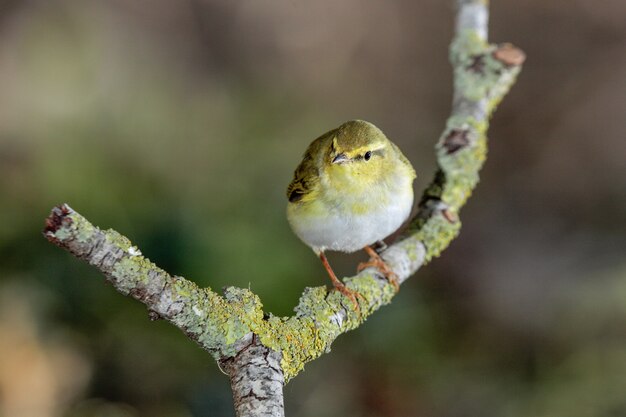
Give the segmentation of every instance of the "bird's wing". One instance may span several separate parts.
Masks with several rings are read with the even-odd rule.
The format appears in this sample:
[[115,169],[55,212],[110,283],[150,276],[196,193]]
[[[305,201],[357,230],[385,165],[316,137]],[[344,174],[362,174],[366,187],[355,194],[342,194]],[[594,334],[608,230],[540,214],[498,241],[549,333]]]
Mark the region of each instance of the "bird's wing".
[[322,135],[311,143],[304,154],[303,159],[294,172],[294,177],[287,189],[287,197],[290,203],[294,203],[303,201],[305,202],[311,199],[316,195],[320,181],[319,160],[320,154],[324,154],[334,131],[334,130]]
[[294,173],[294,177],[287,188],[287,195],[289,202],[293,203],[307,200],[311,197],[311,193],[315,190],[319,182],[319,172],[312,154],[311,154],[310,146],[300,164],[299,164]]

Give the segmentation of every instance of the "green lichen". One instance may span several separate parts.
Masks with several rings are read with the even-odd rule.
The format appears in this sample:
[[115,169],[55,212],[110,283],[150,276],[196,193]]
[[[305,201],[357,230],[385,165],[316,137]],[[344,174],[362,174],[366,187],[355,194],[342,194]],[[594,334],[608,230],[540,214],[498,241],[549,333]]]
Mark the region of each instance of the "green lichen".
[[520,71],[521,71],[521,67],[513,67],[507,69],[507,74],[508,76],[506,82],[503,82],[496,85],[490,92],[489,100],[487,105],[488,113],[491,114],[494,112],[499,104],[508,92],[511,87],[515,82]]
[[491,90],[498,84],[503,68],[503,64],[494,58],[491,53],[495,48],[489,48],[474,56],[468,56],[460,58],[460,65],[455,68],[455,77],[454,81],[455,89],[467,99],[474,101],[478,101],[491,96]]
[[79,243],[84,243],[91,239],[97,228],[80,215],[74,212],[66,216],[68,220],[63,220],[63,226],[58,229],[54,234],[55,238],[61,241],[65,241],[69,239],[76,239]]
[[109,229],[104,232],[105,233],[106,241],[111,244],[121,249],[126,252],[132,246],[132,242],[126,237],[122,235],[113,229]]
[[[488,120],[498,103],[506,93],[514,81],[519,68],[511,69],[493,57],[494,46],[487,45],[475,30],[468,30],[463,32],[456,38],[451,47],[451,59],[455,66],[455,90],[465,99],[478,105],[481,100],[488,98],[485,119],[476,120],[471,114],[465,114],[464,110],[452,115],[447,122],[446,128],[437,147],[437,153],[440,170],[424,195],[441,201],[441,210],[447,210],[448,216],[432,215],[417,218],[411,226],[409,240],[421,241],[426,249],[425,263],[439,255],[460,232],[461,222],[454,218],[470,196],[479,181],[479,172],[486,158]],[[468,140],[468,145],[452,152],[445,147],[445,139],[456,132]],[[511,75],[503,78],[504,71]]]
[[71,228],[72,227],[63,227],[54,232],[54,234],[55,238],[62,242],[67,240],[72,237],[73,237],[73,232]]
[[137,256],[135,257],[125,257],[115,264],[111,273],[112,278],[115,280],[115,286],[117,290],[126,295],[132,290],[140,286],[145,286],[149,280],[149,273],[157,267],[144,257]]
[[[369,314],[376,310],[382,306],[390,303],[395,293],[394,287],[388,283],[381,285],[381,281],[376,278],[371,274],[362,274],[357,277],[347,278],[345,281],[349,288],[359,293],[365,302],[362,313]],[[361,324],[358,320],[356,324]]]
[[409,260],[414,263],[418,262],[423,264],[424,260],[422,257],[423,250],[425,247],[422,241],[413,237],[408,237],[410,238],[406,238],[400,243],[403,247],[408,256]]
[[71,215],[73,220],[73,225],[76,231],[75,237],[80,243],[84,243],[91,239],[93,235],[97,228],[81,216],[77,216]]
[[467,60],[471,57],[480,54],[490,47],[478,30],[477,29],[464,29],[459,32],[451,44],[449,52],[450,58],[454,68],[458,67],[460,62]]
[[[183,306],[178,313],[166,318],[183,330],[218,359],[237,354],[235,343],[255,329],[261,330],[263,319],[262,305],[259,298],[249,290],[231,287],[227,288],[223,297],[207,288],[199,288],[194,282],[178,277],[171,277],[143,256],[137,255],[123,256],[114,266],[111,275],[115,287],[124,294],[141,293],[149,288],[151,279],[158,277],[169,284],[172,306]],[[130,240],[114,231],[108,229],[105,233],[105,238],[108,243],[126,252],[133,246]]]
[[371,274],[363,274],[356,278],[349,278],[345,280],[347,287],[359,293],[358,301],[361,308],[357,311],[350,300],[338,291],[329,291],[324,287],[306,288],[296,309],[296,315],[292,317],[277,317],[272,315],[266,320],[254,320],[249,323],[253,332],[258,335],[262,344],[282,353],[281,366],[287,381],[297,375],[304,367],[306,363],[329,351],[331,344],[340,334],[356,328],[373,312],[381,306],[390,302],[395,293],[391,284],[383,284]]
[[[326,287],[306,288],[296,309],[296,315],[292,317],[282,317],[271,316],[264,323],[260,333],[255,331],[264,345],[282,353],[281,365],[287,382],[301,371],[306,363],[318,357],[329,350],[332,342],[338,335],[358,325],[359,316],[353,309],[351,301],[347,300],[341,293],[334,291],[328,293]],[[347,312],[348,318],[340,323],[331,318],[344,308]]]
[[286,381],[290,380],[304,368],[305,363],[318,357],[327,350],[329,343],[321,336],[320,331],[313,319],[309,317],[303,318],[294,317],[282,318],[272,316],[265,322],[264,331],[258,334],[262,343],[272,349],[282,353],[281,365]]
[[441,191],[440,199],[455,211],[458,211],[464,204],[470,196],[472,191],[479,182],[479,177],[478,173],[486,158],[486,137],[474,128],[470,128],[470,136],[473,137],[471,146],[468,146],[460,150],[451,156],[440,152],[439,159],[439,164],[445,174],[446,182]]
[[263,319],[262,304],[259,297],[248,289],[245,289],[233,287],[228,287],[225,291],[224,296],[225,300],[232,305],[236,305],[248,316],[253,320],[259,320]]
[[262,305],[258,297],[249,290],[231,287],[227,288],[224,298],[207,288],[199,288],[192,282],[182,279],[177,279],[173,286],[173,301],[181,301],[185,307],[173,320],[175,324],[194,336],[199,344],[215,355],[216,359],[236,355],[235,343],[248,334],[263,321]]
[[[287,380],[297,375],[308,361],[315,359],[328,350],[332,341],[341,333],[360,324],[361,317],[352,308],[351,302],[338,292],[328,293],[325,287],[308,289],[303,295],[295,317],[281,317],[271,316],[265,319],[260,298],[248,289],[230,287],[226,288],[222,297],[208,288],[199,288],[195,283],[179,277],[170,277],[143,256],[126,256],[114,265],[111,275],[116,288],[125,295],[149,285],[150,273],[161,273],[168,277],[173,305],[183,306],[179,312],[167,319],[182,329],[217,359],[237,354],[236,343],[252,332],[256,334],[264,345],[283,354],[281,365]],[[363,293],[368,300],[377,299],[376,289],[368,287],[375,281],[367,278],[362,282],[355,280],[350,286]],[[127,252],[132,243],[125,237],[114,231],[106,231],[106,241]],[[332,324],[331,316],[342,309],[348,310],[347,319],[339,326]]]
[[442,216],[437,216],[432,218],[416,233],[415,238],[424,244],[426,251],[424,263],[428,263],[432,258],[437,257],[446,248],[447,248],[451,241],[458,236],[461,226],[461,222],[459,221],[452,223]]

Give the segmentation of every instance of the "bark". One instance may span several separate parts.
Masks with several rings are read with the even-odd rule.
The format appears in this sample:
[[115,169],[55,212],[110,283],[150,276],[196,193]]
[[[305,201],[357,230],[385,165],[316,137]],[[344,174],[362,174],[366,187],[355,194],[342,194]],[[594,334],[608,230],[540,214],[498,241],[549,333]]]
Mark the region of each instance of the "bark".
[[233,358],[224,363],[230,378],[235,408],[239,417],[284,417],[284,410],[283,391],[284,379],[280,364],[280,354],[254,341],[251,345],[245,348]]

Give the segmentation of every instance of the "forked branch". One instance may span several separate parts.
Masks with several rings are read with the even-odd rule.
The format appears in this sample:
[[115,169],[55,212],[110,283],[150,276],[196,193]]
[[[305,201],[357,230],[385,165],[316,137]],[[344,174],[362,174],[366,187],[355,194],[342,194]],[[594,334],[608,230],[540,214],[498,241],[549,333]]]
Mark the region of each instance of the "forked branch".
[[[305,288],[292,317],[277,317],[263,312],[259,297],[247,289],[228,287],[222,296],[208,288],[200,288],[189,280],[169,274],[152,263],[126,238],[113,230],[102,231],[65,204],[53,209],[43,233],[48,240],[99,269],[117,290],[146,304],[152,317],[168,320],[215,357],[230,376],[238,416],[284,416],[282,386],[301,371],[306,363],[329,351],[331,343],[341,334],[356,328],[370,315],[393,298],[395,289],[374,269],[367,269],[356,276],[344,279],[347,286],[361,294],[359,315],[343,294],[323,287]],[[432,258],[439,255],[458,234],[461,226],[459,212],[478,182],[478,173],[485,159],[488,121],[496,106],[512,86],[525,58],[524,53],[510,44],[494,45],[487,43],[488,6],[485,0],[459,0],[455,37],[450,48],[450,58],[454,72],[454,92],[452,112],[436,145],[438,168],[431,183],[423,193],[418,212],[403,235],[381,254],[402,283]]]

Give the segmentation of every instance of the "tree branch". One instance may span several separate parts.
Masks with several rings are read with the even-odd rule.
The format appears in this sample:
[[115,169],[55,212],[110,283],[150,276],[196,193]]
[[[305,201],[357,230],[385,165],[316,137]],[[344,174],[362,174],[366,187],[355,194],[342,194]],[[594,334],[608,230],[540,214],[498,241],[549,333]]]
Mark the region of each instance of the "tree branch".
[[258,343],[255,339],[251,344],[240,352],[236,357],[225,360],[224,364],[230,377],[234,400],[235,408],[239,417],[271,417],[284,415],[283,387],[284,383],[283,373],[280,368],[280,354]]
[[[281,385],[301,372],[306,363],[329,351],[331,343],[341,334],[356,328],[371,314],[394,297],[394,289],[376,269],[367,269],[355,276],[344,280],[349,288],[360,293],[360,314],[355,312],[351,302],[338,292],[319,287],[305,289],[292,317],[277,317],[263,312],[260,298],[247,289],[228,287],[222,296],[207,288],[200,288],[191,281],[167,273],[152,263],[125,237],[113,230],[101,231],[65,204],[53,209],[43,233],[48,240],[99,269],[117,290],[147,305],[152,319],[163,318],[175,325],[223,364],[230,376],[238,416],[284,416]],[[458,234],[460,229],[459,211],[478,182],[478,174],[486,155],[486,134],[489,118],[497,105],[513,84],[525,58],[524,53],[510,44],[492,45],[487,43],[488,8],[485,0],[459,0],[455,36],[450,49],[450,58],[454,71],[454,93],[452,111],[436,147],[438,167],[433,180],[422,196],[417,213],[400,239],[381,254],[402,283],[432,258],[439,255]]]

